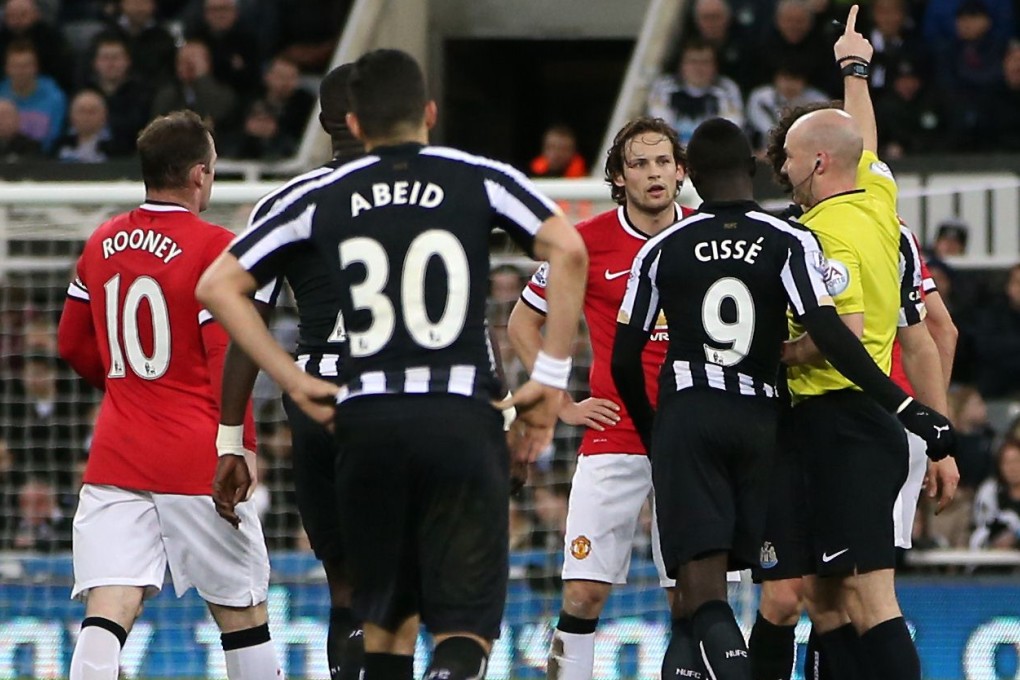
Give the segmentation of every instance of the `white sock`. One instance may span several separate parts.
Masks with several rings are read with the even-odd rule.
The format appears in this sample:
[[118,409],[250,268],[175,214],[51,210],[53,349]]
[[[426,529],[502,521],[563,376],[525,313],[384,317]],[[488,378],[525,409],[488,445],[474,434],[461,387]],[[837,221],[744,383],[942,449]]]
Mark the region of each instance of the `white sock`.
[[70,667],[69,680],[117,680],[119,672],[119,661],[121,646],[119,639],[112,632],[97,626],[86,626],[81,631],[75,644]]
[[581,634],[569,633],[554,629],[551,648],[548,662],[547,679],[552,680],[592,680],[593,674],[595,633]]
[[285,676],[278,660],[272,640],[254,645],[225,651],[227,674],[229,680],[285,680]]

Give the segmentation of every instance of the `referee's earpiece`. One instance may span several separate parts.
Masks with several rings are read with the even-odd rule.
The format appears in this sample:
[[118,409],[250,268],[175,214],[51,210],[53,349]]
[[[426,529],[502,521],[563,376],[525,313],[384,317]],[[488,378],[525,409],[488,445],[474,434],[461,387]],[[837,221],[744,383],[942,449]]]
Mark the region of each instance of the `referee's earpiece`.
[[817,169],[820,165],[822,161],[822,159],[820,158],[816,158],[816,161],[814,167]]

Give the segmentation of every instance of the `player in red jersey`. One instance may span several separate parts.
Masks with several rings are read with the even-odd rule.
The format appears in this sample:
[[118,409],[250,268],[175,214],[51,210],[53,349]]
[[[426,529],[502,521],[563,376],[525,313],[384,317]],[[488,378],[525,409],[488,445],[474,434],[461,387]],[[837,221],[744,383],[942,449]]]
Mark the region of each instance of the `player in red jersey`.
[[[211,135],[196,113],[176,112],[152,121],[137,138],[146,193],[145,202],[137,209],[115,217],[96,229],[86,244],[69,290],[58,333],[61,354],[80,374],[105,391],[92,442],[74,525],[73,563],[75,581],[72,596],[85,599],[86,613],[71,662],[70,679],[113,680],[118,677],[120,651],[146,597],[160,591],[168,565],[178,597],[195,586],[220,629],[229,679],[283,677],[269,633],[266,605],[269,563],[259,519],[250,503],[237,506],[244,523],[236,530],[218,518],[210,495],[215,468],[220,385],[228,336],[193,296],[199,275],[231,242],[232,233],[197,217],[208,206],[217,155]],[[245,445],[254,451],[253,427]]]
[[[661,119],[639,118],[625,125],[616,136],[605,165],[605,178],[619,207],[576,225],[590,254],[583,313],[589,328],[593,354],[590,376],[590,397],[578,403],[566,402],[559,417],[568,424],[586,426],[570,494],[566,530],[563,607],[555,631],[548,663],[548,677],[566,680],[590,680],[593,673],[595,628],[613,584],[625,583],[640,510],[651,493],[651,473],[647,453],[630,418],[622,406],[609,369],[618,313],[635,255],[649,238],[693,211],[675,203],[684,175],[685,154],[675,131]],[[515,351],[530,371],[540,346],[546,310],[544,295],[546,268],[544,264],[533,276],[509,318],[508,331]],[[659,370],[666,353],[669,337],[662,317],[642,357],[650,399],[655,403]],[[653,551],[663,587],[672,587],[662,564],[657,536],[653,536]]]

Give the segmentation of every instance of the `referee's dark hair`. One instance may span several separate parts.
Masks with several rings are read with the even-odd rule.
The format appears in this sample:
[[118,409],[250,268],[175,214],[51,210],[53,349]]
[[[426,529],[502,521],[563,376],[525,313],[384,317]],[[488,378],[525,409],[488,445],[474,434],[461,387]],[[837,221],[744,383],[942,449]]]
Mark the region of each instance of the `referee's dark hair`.
[[424,77],[420,67],[413,57],[404,51],[393,49],[379,49],[367,53],[356,61],[349,80],[350,110],[357,118],[363,138],[378,139],[393,136],[404,128],[414,128],[423,122],[428,98]]
[[776,125],[769,130],[766,152],[766,158],[773,171],[773,178],[785,193],[790,193],[792,189],[792,184],[782,171],[786,161],[785,143],[788,132],[793,123],[803,116],[818,110],[831,108],[842,109],[844,103],[840,100],[812,103],[796,107],[785,109]]
[[[624,175],[625,154],[627,145],[636,137],[647,133],[660,135],[668,138],[672,146],[674,159],[678,167],[686,170],[687,158],[683,146],[675,129],[661,118],[639,117],[627,123],[617,132],[612,145],[607,154],[604,169],[604,177],[611,189],[611,197],[618,205],[626,204],[626,187],[616,185],[613,180]],[[682,180],[677,181],[677,193],[682,185]]]
[[191,110],[180,110],[155,118],[138,134],[137,145],[143,182],[146,189],[178,189],[187,187],[189,172],[196,165],[205,165],[204,172],[212,172],[208,165],[212,162],[213,146],[211,132],[200,116]]

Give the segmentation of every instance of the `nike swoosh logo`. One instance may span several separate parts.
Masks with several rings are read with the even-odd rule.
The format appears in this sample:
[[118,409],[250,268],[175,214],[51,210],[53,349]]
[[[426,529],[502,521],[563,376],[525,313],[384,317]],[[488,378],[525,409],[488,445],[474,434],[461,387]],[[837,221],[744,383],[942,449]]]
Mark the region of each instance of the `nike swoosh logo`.
[[828,563],[845,553],[848,552],[849,548],[845,548],[830,555],[830,554],[823,552],[822,559],[823,563]]
[[620,272],[613,273],[606,269],[605,274],[605,280],[613,280],[629,274],[629,270],[625,270]]

